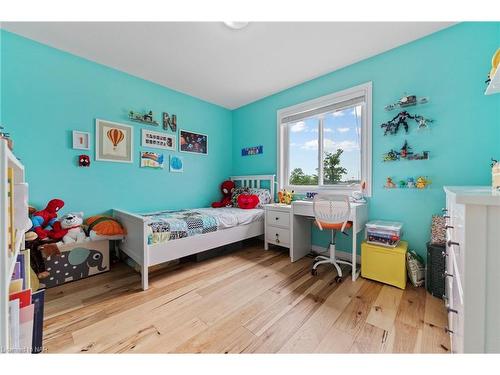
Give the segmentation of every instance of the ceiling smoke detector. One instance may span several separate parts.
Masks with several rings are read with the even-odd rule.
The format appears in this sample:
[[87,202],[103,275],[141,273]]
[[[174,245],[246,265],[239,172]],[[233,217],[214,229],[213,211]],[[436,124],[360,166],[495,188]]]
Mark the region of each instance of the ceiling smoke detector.
[[224,22],[225,25],[230,28],[235,30],[239,30],[244,28],[250,23],[248,22],[241,22],[232,21],[228,22]]

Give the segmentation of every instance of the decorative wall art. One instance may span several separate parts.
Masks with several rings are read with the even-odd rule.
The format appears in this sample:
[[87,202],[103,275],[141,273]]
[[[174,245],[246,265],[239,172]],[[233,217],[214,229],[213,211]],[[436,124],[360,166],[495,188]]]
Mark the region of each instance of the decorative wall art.
[[152,111],[146,112],[145,113],[135,112],[131,110],[128,116],[131,121],[138,122],[145,124],[155,126],[159,126],[158,122],[154,120]]
[[142,129],[141,132],[142,138],[141,145],[144,147],[157,148],[167,150],[175,150],[175,136],[170,135],[166,133],[151,131],[146,129]]
[[174,155],[170,155],[170,161],[169,165],[170,169],[170,172],[174,172],[178,173],[183,172],[183,158],[180,156]]
[[163,112],[162,117],[163,129],[166,130],[170,129],[173,133],[177,131],[177,118],[175,114],[173,114],[170,116],[167,112]]
[[79,167],[90,167],[90,157],[87,155],[83,154],[78,156],[78,163]]
[[243,156],[247,156],[254,155],[263,154],[263,146],[261,145],[257,146],[242,148],[241,151],[241,155]]
[[164,165],[164,155],[159,153],[149,152],[141,152],[141,159],[140,166],[149,168],[162,169]]
[[126,125],[99,119],[96,119],[96,160],[103,161],[129,163],[133,163],[133,127]]
[[180,144],[180,152],[186,152],[202,154],[208,154],[208,136],[203,134],[193,132],[184,130],[180,130],[180,136],[179,134]]
[[86,132],[76,131],[74,130],[72,133],[72,145],[73,149],[89,150],[90,148],[90,133]]

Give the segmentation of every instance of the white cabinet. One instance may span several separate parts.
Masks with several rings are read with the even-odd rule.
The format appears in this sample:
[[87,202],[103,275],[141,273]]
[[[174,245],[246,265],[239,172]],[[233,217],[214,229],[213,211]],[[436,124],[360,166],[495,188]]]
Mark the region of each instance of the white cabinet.
[[264,206],[265,210],[265,248],[267,251],[269,243],[288,248],[290,247],[290,223],[291,207],[290,205],[276,204],[269,204]]
[[446,293],[445,300],[448,305],[448,327],[451,339],[452,353],[500,353],[500,196],[495,194],[490,187],[445,187],[446,197],[447,241],[446,252]]

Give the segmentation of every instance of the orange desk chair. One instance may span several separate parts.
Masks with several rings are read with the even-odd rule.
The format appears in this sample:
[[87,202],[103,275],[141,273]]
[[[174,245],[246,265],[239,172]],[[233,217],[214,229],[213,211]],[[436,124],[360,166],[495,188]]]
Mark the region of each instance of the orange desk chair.
[[352,263],[336,259],[335,237],[338,230],[345,234],[345,230],[352,227],[352,222],[348,221],[351,209],[348,195],[337,195],[320,193],[314,196],[313,206],[313,210],[315,218],[314,224],[321,230],[331,230],[331,241],[329,245],[329,257],[320,255],[315,258],[312,270],[313,275],[317,275],[317,267],[322,264],[333,264],[337,271],[338,275],[335,279],[337,283],[342,281],[342,271],[339,264],[346,264],[352,267]]

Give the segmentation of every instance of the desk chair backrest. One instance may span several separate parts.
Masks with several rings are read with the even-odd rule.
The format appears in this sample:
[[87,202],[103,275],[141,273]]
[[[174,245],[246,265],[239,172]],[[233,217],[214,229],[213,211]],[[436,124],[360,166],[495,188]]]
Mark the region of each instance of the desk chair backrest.
[[313,210],[318,227],[323,231],[323,226],[326,226],[334,224],[342,224],[341,229],[339,229],[343,232],[350,217],[350,213],[351,209],[348,195],[346,195],[320,193],[315,195],[313,203]]

